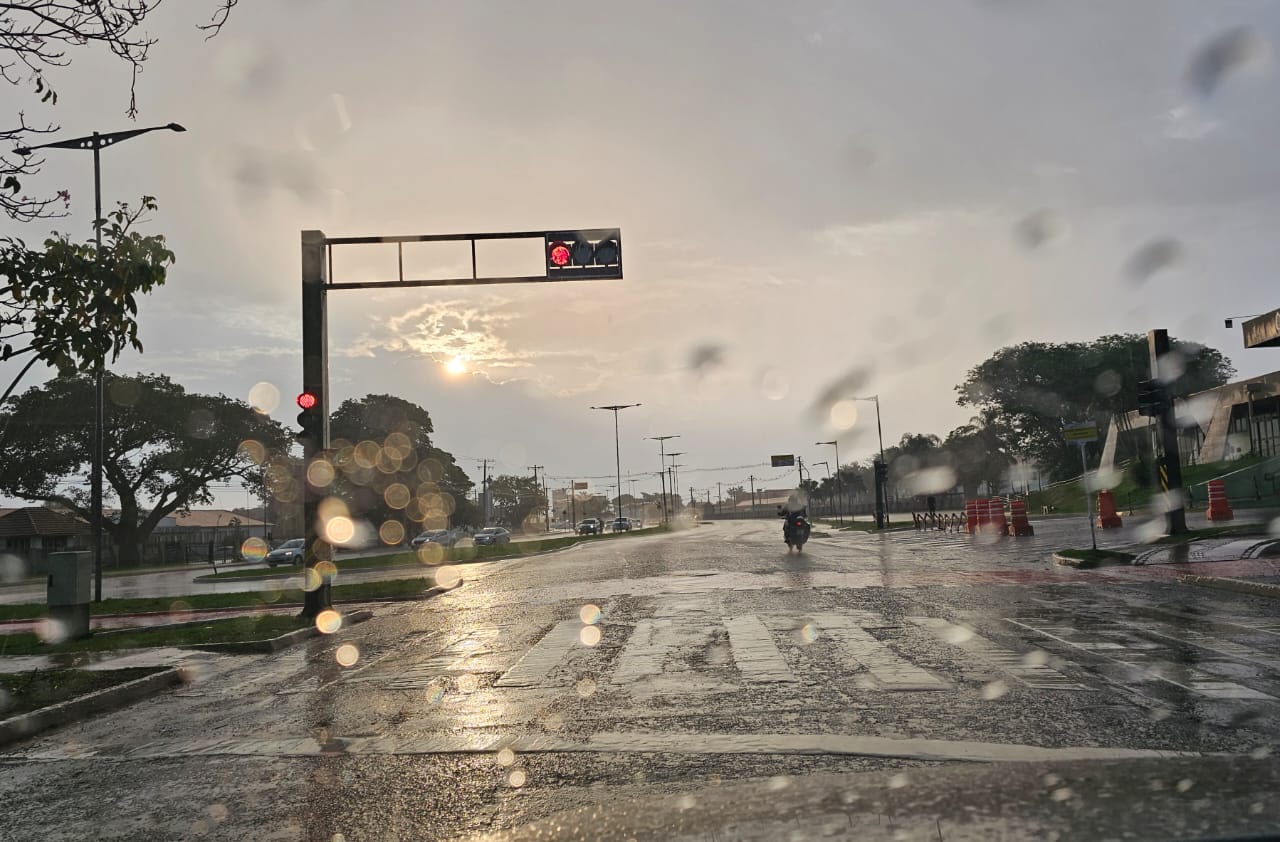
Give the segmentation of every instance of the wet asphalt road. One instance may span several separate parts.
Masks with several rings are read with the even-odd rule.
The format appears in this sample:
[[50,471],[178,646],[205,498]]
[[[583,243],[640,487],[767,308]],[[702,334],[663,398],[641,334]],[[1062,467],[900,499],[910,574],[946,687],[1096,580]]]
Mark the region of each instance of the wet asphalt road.
[[[1223,754],[1270,767],[1280,725],[1280,624],[1271,600],[1189,587],[1140,568],[1080,572],[1049,565],[1044,550],[1062,545],[1068,526],[1046,520],[1033,541],[983,541],[940,533],[815,537],[802,556],[788,555],[773,522],[711,524],[679,533],[603,542],[535,558],[465,566],[463,586],[431,601],[377,607],[375,619],[273,657],[192,656],[193,683],[178,691],[0,752],[0,786],[7,795],[0,839],[444,839],[510,830],[568,809],[599,807],[570,819],[580,838],[604,837],[610,808],[629,798],[661,799],[674,814],[739,781],[795,792],[834,773],[856,773],[879,789],[937,770],[1007,768],[1015,778],[1034,766],[1037,781],[1079,762],[1176,762],[1182,770],[1168,788],[1194,777],[1198,754]],[[969,809],[1017,835],[1026,829],[975,790]],[[1244,799],[1231,808],[1242,824],[1276,820],[1274,803]],[[914,808],[906,838],[937,838],[927,802]],[[1042,796],[1069,810],[1066,787],[1048,785]],[[963,802],[963,772],[954,772],[948,792]],[[701,831],[681,838],[749,838]],[[726,822],[746,804],[723,806]]]

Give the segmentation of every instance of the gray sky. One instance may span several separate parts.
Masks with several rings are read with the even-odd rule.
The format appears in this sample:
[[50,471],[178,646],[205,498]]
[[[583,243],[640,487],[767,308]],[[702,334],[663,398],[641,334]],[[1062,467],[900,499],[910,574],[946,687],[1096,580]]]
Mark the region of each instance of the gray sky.
[[[811,442],[840,435],[842,458],[867,458],[874,446],[874,414],[866,403],[854,427],[839,431],[817,399],[846,374],[858,392],[881,394],[886,440],[910,431],[945,433],[973,413],[955,404],[953,386],[1000,345],[1029,340],[1076,340],[1155,327],[1223,349],[1244,376],[1280,368],[1273,351],[1246,351],[1221,319],[1280,306],[1270,274],[1280,260],[1277,77],[1269,46],[1280,36],[1280,8],[1263,2],[1050,2],[1046,0],[951,0],[947,2],[330,2],[245,0],[218,39],[203,41],[200,2],[169,3],[151,21],[159,41],[139,82],[140,125],[180,121],[188,134],[154,134],[104,154],[105,201],[156,194],[161,208],[150,228],[167,234],[179,258],[167,285],[145,300],[140,323],[146,354],[127,357],[116,370],[164,372],[190,389],[247,398],[259,382],[279,390],[278,418],[293,427],[300,380],[299,231],[360,235],[621,226],[626,280],[556,285],[334,293],[330,298],[332,402],[390,391],[430,409],[439,445],[461,456],[498,458],[502,473],[545,464],[553,477],[613,473],[612,419],[591,404],[643,402],[621,415],[623,472],[658,469],[657,447],[642,436],[677,432],[689,467],[753,465],[780,451],[827,459]],[[61,97],[55,109],[28,108],[29,118],[56,120],[67,135],[127,128],[128,73],[106,57],[77,52],[72,68],[51,75]],[[1248,58],[1205,98],[1188,86],[1188,67],[1204,45],[1238,26],[1250,27]],[[71,189],[74,215],[54,227],[87,233],[92,199],[89,157],[55,152],[34,187]],[[1179,241],[1182,259],[1136,283],[1124,268],[1139,247],[1164,237]],[[343,279],[374,279],[395,262],[392,252],[339,258]],[[1035,247],[1018,237],[1018,222],[1041,210],[1048,237]],[[682,475],[682,488],[742,480],[751,470]],[[443,272],[457,256],[438,251],[413,255],[416,266]],[[518,265],[530,255],[481,254],[494,268]],[[51,226],[40,222],[18,231],[34,241]],[[469,373],[451,377],[444,365],[457,356]]]

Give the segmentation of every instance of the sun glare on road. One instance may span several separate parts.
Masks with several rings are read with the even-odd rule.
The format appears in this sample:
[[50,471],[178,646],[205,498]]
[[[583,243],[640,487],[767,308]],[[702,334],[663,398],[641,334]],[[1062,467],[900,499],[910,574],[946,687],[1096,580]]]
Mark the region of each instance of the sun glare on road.
[[444,366],[447,374],[455,377],[460,376],[466,373],[467,369],[465,360],[460,356],[455,356]]

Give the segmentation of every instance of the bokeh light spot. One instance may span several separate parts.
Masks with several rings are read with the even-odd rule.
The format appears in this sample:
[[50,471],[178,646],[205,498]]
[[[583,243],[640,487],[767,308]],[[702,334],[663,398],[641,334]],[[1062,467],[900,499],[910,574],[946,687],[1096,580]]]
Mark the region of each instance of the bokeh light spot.
[[344,643],[338,647],[335,653],[335,660],[340,666],[349,668],[353,666],[358,662],[360,654],[358,648],[353,643]]
[[342,544],[350,542],[355,534],[355,523],[347,516],[338,516],[329,519],[325,524],[325,537],[328,542],[334,544]]
[[426,542],[419,547],[416,552],[419,562],[428,565],[435,565],[439,564],[443,561],[444,549],[442,545],[432,542]]
[[503,748],[497,752],[495,759],[499,766],[510,767],[515,763],[516,756],[513,750],[509,748]]
[[250,406],[256,411],[265,415],[274,411],[279,407],[280,399],[280,392],[276,386],[266,381],[255,384],[250,390],[248,397]]
[[514,788],[519,788],[524,786],[527,781],[527,775],[523,770],[515,769],[510,772],[507,779],[510,786]]
[[593,625],[601,619],[602,614],[598,606],[589,603],[584,605],[580,608],[579,615],[582,623],[589,625]]
[[602,637],[601,629],[595,625],[589,625],[582,628],[579,635],[580,641],[584,646],[593,647],[599,643]]
[[379,529],[379,537],[382,543],[391,546],[398,545],[404,541],[405,535],[405,530],[403,525],[397,521],[389,520],[382,523]]
[[241,554],[248,561],[256,563],[264,560],[269,550],[268,546],[265,540],[259,537],[250,537],[245,539],[241,546]]
[[462,579],[461,573],[456,567],[448,565],[444,565],[435,570],[434,578],[437,586],[442,588],[449,589],[456,587],[461,583]]
[[858,408],[852,400],[840,400],[832,405],[829,414],[831,425],[837,429],[846,430],[852,428],[858,421]]
[[330,609],[325,609],[318,614],[315,620],[316,628],[323,634],[333,634],[340,630],[342,623],[342,617],[336,610]]

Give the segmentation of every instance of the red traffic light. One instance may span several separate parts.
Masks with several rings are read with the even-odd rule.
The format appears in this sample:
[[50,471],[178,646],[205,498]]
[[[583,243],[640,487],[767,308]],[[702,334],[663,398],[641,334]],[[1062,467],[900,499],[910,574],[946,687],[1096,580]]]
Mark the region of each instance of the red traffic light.
[[563,242],[558,241],[551,244],[548,249],[548,259],[551,264],[557,267],[564,267],[570,264],[572,257],[569,247]]
[[317,402],[317,399],[315,395],[309,392],[303,392],[297,396],[297,405],[304,410],[309,410],[316,406]]

